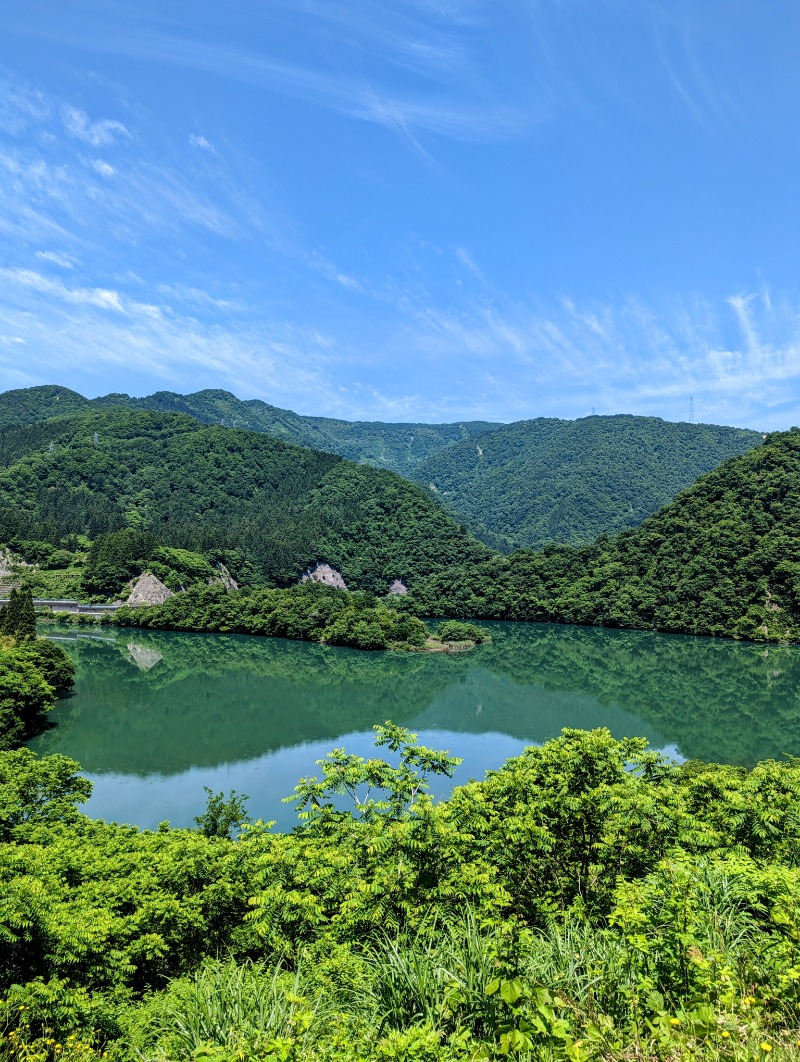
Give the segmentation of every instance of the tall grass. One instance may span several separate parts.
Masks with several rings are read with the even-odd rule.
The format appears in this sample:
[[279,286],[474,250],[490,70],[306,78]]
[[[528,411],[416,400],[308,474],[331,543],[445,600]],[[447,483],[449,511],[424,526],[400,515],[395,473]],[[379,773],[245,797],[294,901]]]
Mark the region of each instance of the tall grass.
[[[208,962],[193,977],[176,981],[140,1009],[129,1042],[136,1056],[149,1062],[188,1062],[209,1053],[209,1044],[222,1049],[214,1058],[318,1060],[427,1059],[445,1062],[500,1057],[501,1038],[510,1028],[543,1019],[546,1028],[533,1048],[510,1053],[508,1058],[545,1060],[702,1059],[736,1062],[754,1058],[800,1058],[793,1001],[777,997],[761,1005],[751,995],[755,981],[764,979],[770,943],[762,925],[735,881],[717,872],[695,880],[688,902],[693,914],[691,933],[673,917],[680,897],[657,898],[649,907],[650,926],[596,924],[573,911],[535,932],[483,924],[470,909],[454,919],[432,918],[415,931],[385,938],[351,959],[346,980],[327,976],[325,954],[307,955],[296,972],[262,963]],[[489,985],[514,979],[521,986],[519,999],[511,1003]],[[333,1029],[351,1031],[334,1042]],[[287,1053],[273,1053],[279,1040]]]
[[[246,962],[240,965],[232,960],[206,962],[194,976],[172,982],[167,991],[152,998],[139,1014],[130,1032],[131,1045],[140,1057],[150,1059],[189,1060],[210,1046],[231,1047],[254,1044],[267,1038],[293,1037],[311,1035],[306,1018],[308,1011],[303,998],[300,972],[286,973],[279,964],[271,968],[261,963]],[[324,1019],[324,1000],[318,996],[315,1004],[318,1020]]]

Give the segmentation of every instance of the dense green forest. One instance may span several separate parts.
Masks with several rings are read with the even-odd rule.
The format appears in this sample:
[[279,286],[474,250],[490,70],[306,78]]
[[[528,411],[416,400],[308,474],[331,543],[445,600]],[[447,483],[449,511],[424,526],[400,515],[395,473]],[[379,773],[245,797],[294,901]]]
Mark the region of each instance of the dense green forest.
[[800,767],[795,761],[762,763],[752,771],[708,764],[673,765],[635,739],[614,741],[606,731],[569,731],[434,803],[425,794],[428,778],[449,774],[456,761],[448,754],[417,746],[412,734],[388,723],[376,737],[388,755],[364,760],[337,749],[291,796],[301,816],[295,832],[277,835],[262,823],[247,825],[242,795],[210,793],[205,812],[199,800],[196,829],[146,831],[89,819],[79,811],[92,786],[64,756],[38,759],[28,750],[0,753],[0,934],[0,1049],[7,1058],[42,1060],[268,1060],[288,1062],[456,1062],[501,1058],[579,1062],[632,1059],[787,1060],[797,1057],[800,950]]
[[417,465],[444,447],[476,434],[483,434],[495,428],[491,423],[482,421],[442,424],[352,422],[322,417],[302,416],[257,400],[242,401],[224,390],[207,390],[184,396],[170,392],[160,392],[140,398],[115,393],[91,401],[68,389],[50,385],[10,391],[0,394],[0,427],[31,423],[70,412],[86,411],[94,407],[118,406],[161,412],[184,413],[203,423],[258,431],[297,445],[338,454],[352,461],[365,463],[407,475]]
[[442,449],[413,471],[413,478],[436,492],[454,513],[490,545],[538,548],[549,543],[589,544],[600,534],[610,534],[638,525],[699,477],[727,458],[743,453],[761,443],[761,436],[755,431],[701,424],[670,423],[654,417],[620,416],[593,416],[572,421],[543,418],[506,425]]
[[[152,548],[166,547],[174,552],[152,558],[179,577],[191,558],[176,556],[175,548],[202,555],[208,563],[224,562],[240,582],[254,585],[295,583],[306,568],[324,560],[342,573],[349,587],[383,594],[396,578],[411,583],[458,560],[479,561],[490,554],[419,488],[393,473],[355,465],[336,456],[289,445],[257,432],[203,425],[186,416],[111,407],[6,429],[0,435],[0,540],[23,552],[38,542],[69,552],[81,535],[93,539],[127,529],[144,535],[129,559],[141,561],[147,534],[153,535]],[[100,580],[88,589],[112,590]]]
[[723,463],[635,529],[612,538],[602,537],[586,548],[552,547],[539,552],[519,551],[508,558],[495,557],[476,568],[455,567],[421,583],[399,606],[423,615],[554,621],[746,638],[755,640],[800,641],[800,444],[800,430],[771,434],[762,445]]
[[356,465],[329,454],[288,446],[263,434],[199,424],[186,416],[109,408],[4,430],[0,443],[0,538],[13,546],[50,551],[50,563],[67,563],[83,549],[81,584],[84,592],[110,596],[147,566],[176,590],[217,580],[223,562],[245,585],[293,585],[304,569],[323,559],[342,573],[349,587],[384,596],[394,578],[404,580],[412,591],[391,601],[392,607],[414,615],[555,621],[770,640],[800,640],[800,573],[797,562],[800,507],[800,432],[775,433],[754,449],[726,461],[636,528],[585,547],[555,546],[501,556],[476,541],[419,488],[391,473]]
[[726,458],[746,451],[761,442],[758,432],[726,427],[666,422],[657,418],[629,416],[594,416],[572,421],[542,418],[503,425],[474,422],[440,425],[351,422],[301,416],[257,401],[242,401],[225,391],[205,391],[183,396],[166,391],[142,398],[114,394],[90,401],[67,389],[49,386],[0,393],[0,428],[11,429],[66,413],[120,407],[182,413],[208,424],[251,429],[302,446],[337,454],[353,461],[395,471],[421,484],[487,545],[505,552],[520,547],[536,548],[548,543],[587,544],[599,535],[633,527]]

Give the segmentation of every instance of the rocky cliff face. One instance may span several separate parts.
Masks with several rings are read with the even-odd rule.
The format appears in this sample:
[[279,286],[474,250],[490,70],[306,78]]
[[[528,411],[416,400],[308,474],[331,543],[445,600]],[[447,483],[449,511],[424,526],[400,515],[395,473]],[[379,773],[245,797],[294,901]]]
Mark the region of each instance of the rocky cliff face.
[[217,562],[214,566],[216,576],[209,579],[209,585],[222,584],[226,590],[238,590],[239,587],[237,582],[223,563]]
[[170,597],[174,595],[153,573],[145,572],[135,581],[130,594],[125,603],[131,607],[138,607],[158,604],[162,604]]
[[326,563],[318,563],[305,571],[301,577],[300,582],[312,581],[345,590],[348,589],[341,573]]

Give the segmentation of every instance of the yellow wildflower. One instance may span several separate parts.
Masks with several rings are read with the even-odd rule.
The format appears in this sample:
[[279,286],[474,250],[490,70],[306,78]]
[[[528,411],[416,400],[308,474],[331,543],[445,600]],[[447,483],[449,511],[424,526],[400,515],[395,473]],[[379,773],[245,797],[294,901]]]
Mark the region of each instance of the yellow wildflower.
[[763,1041],[760,1045],[761,1050],[767,1053],[772,1051],[771,1045]]

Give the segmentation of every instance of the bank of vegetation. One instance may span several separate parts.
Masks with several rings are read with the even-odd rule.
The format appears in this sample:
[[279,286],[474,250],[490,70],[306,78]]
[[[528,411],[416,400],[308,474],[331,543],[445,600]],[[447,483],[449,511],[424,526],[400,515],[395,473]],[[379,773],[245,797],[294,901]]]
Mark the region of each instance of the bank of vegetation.
[[425,795],[426,779],[453,770],[452,756],[418,746],[409,733],[389,724],[377,733],[389,756],[362,760],[339,749],[322,762],[318,776],[300,781],[292,798],[302,818],[293,833],[278,835],[260,822],[242,827],[243,798],[213,793],[194,830],[143,830],[91,820],[78,810],[92,788],[73,762],[57,755],[39,760],[27,750],[0,753],[0,930],[1,1052],[15,1059],[259,1060],[464,1062],[478,1059],[569,1060],[797,1058],[800,993],[800,767],[795,761],[762,763],[752,771],[709,764],[673,765],[637,739],[614,741],[606,731],[570,731],[435,803]]
[[350,592],[309,581],[296,587],[247,591],[228,591],[223,585],[201,586],[176,594],[162,604],[141,608],[122,608],[105,618],[116,625],[158,630],[234,633],[287,638],[369,650],[397,649],[419,651],[473,646],[487,640],[490,635],[478,625],[451,620],[443,623],[431,635],[422,621],[413,615],[391,608],[384,601],[364,592]]
[[74,667],[68,656],[53,642],[36,637],[34,606],[30,590],[11,591],[9,602],[0,609],[0,750],[12,749],[45,729],[48,713],[55,705],[57,698],[68,691],[73,683]]
[[415,617],[389,608],[374,596],[363,592],[353,593],[309,581],[299,586],[287,588],[228,592],[223,586],[199,587],[175,595],[162,604],[141,608],[122,608],[109,618],[116,625],[140,627],[145,629],[234,633],[281,637],[372,650],[392,648],[419,649],[425,646],[427,632],[424,624]]

